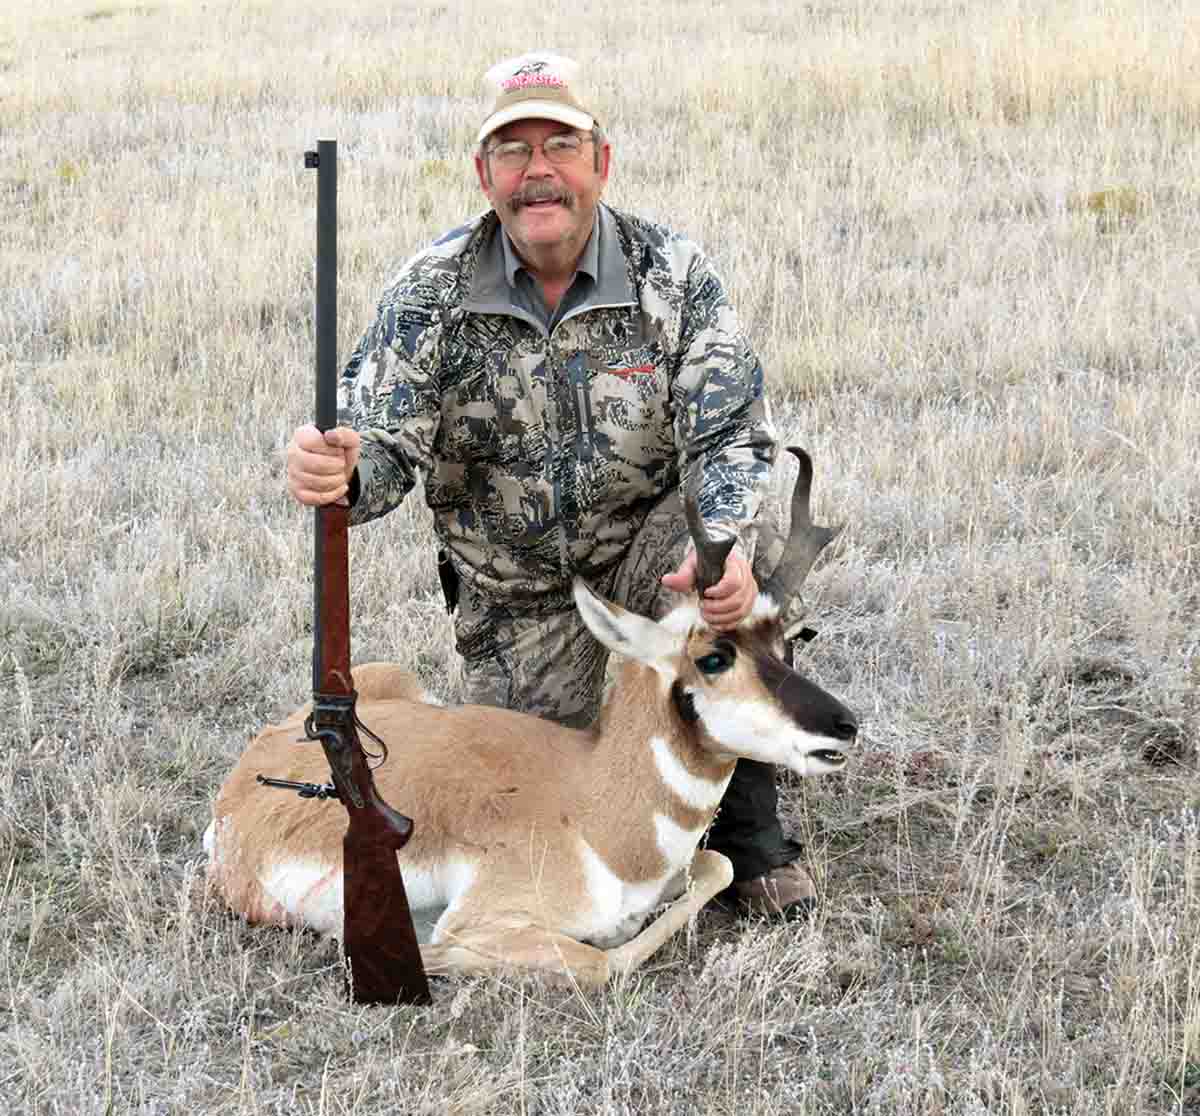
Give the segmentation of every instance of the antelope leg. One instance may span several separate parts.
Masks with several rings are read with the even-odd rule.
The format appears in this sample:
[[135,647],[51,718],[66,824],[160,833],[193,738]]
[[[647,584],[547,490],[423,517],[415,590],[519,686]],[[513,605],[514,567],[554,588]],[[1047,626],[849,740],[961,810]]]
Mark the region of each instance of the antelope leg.
[[472,923],[470,908],[456,911],[454,920],[440,931],[437,942],[421,946],[422,961],[430,974],[471,973],[519,970],[533,970],[586,987],[601,987],[611,976],[636,969],[732,881],[732,867],[725,855],[700,849],[693,858],[689,889],[638,935],[620,947],[605,951],[531,922],[499,924],[496,919]]
[[611,974],[628,972],[638,967],[689,921],[703,906],[731,883],[733,875],[731,862],[723,855],[709,850],[697,850],[691,868],[691,885],[687,891],[635,937],[618,947],[606,951],[608,967]]
[[460,931],[447,930],[438,942],[421,946],[422,959],[427,972],[435,974],[472,973],[519,970],[538,971],[549,977],[588,987],[601,987],[610,975],[608,959],[603,951],[560,933],[531,924],[494,930],[465,928]]

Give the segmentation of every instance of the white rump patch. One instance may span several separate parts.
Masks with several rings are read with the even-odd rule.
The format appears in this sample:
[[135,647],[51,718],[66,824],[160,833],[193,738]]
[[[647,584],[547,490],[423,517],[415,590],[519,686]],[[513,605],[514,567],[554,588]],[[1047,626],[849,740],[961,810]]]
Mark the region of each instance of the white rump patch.
[[446,908],[455,905],[471,885],[476,877],[476,864],[461,858],[452,858],[432,867],[401,865],[403,879],[410,907],[414,909]]
[[342,929],[343,897],[343,880],[341,866],[308,860],[295,859],[278,863],[266,872],[261,882],[267,907],[280,906],[291,923],[305,926],[324,934],[340,936]]
[[[341,935],[344,906],[344,882],[340,863],[332,867],[320,862],[296,859],[279,863],[264,876],[262,887],[268,905],[279,904],[287,914],[290,921],[325,934]],[[405,891],[415,922],[428,928],[446,909],[454,904],[475,878],[475,866],[465,861],[456,859],[430,869],[401,865]]]
[[689,773],[664,737],[653,736],[650,744],[656,767],[665,785],[676,798],[687,806],[700,811],[715,810],[729,782],[729,777],[715,782]]

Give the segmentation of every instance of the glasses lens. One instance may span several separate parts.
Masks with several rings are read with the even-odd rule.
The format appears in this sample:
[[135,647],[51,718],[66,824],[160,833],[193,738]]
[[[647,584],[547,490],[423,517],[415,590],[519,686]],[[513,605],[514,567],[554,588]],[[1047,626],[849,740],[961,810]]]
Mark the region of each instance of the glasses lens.
[[546,158],[553,163],[565,163],[573,160],[578,154],[582,145],[580,138],[576,135],[568,134],[551,136],[543,143],[542,148]]
[[530,160],[532,153],[531,146],[523,141],[507,141],[494,146],[491,150],[492,157],[498,165],[506,169],[516,169],[523,168]]

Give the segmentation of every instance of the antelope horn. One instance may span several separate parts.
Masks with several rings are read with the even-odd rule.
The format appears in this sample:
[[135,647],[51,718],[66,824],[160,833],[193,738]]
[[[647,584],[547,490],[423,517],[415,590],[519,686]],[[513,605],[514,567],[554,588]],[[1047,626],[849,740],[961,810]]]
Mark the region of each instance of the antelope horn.
[[697,573],[696,580],[697,594],[701,595],[719,581],[724,571],[726,559],[736,542],[736,538],[715,538],[708,533],[699,510],[699,493],[703,476],[704,457],[693,463],[685,488],[684,508],[690,534],[695,546],[697,555]]
[[799,470],[792,492],[790,529],[781,559],[761,591],[770,595],[781,608],[798,595],[807,576],[822,550],[842,529],[842,525],[832,528],[812,523],[810,508],[810,497],[813,474],[812,458],[804,449],[790,445],[787,450],[797,458]]

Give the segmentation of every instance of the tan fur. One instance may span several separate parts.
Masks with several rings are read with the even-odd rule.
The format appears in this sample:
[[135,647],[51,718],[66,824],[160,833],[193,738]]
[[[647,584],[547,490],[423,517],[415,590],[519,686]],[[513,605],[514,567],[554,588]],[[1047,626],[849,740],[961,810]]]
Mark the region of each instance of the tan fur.
[[396,664],[384,662],[372,662],[355,667],[352,671],[353,684],[360,701],[376,699],[403,699],[411,701],[424,701],[424,692],[418,680],[410,672]]

